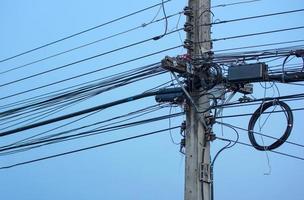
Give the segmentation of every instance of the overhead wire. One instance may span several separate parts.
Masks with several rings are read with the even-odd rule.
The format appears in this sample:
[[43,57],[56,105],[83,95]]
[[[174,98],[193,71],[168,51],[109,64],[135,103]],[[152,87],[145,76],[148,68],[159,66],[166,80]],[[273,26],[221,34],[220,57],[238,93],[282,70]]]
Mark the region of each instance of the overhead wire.
[[262,44],[247,46],[233,48],[229,48],[225,49],[214,50],[215,54],[217,52],[224,52],[234,50],[239,50],[251,48],[261,47],[270,46],[285,44],[295,43],[302,42],[304,41],[304,39],[300,39],[302,40],[292,40],[281,42],[270,43]]
[[77,78],[85,76],[108,69],[112,68],[129,63],[143,59],[149,57],[162,53],[168,51],[176,49],[182,47],[182,45],[178,45],[176,46],[161,50],[141,56],[121,62],[114,64],[101,68],[91,71],[78,75],[68,78],[61,80],[48,84],[27,90],[8,95],[4,97],[1,97],[0,100],[2,100],[13,97],[30,92],[44,88],[61,83],[68,81],[73,80]]
[[166,94],[175,93],[175,91],[168,91],[160,90],[155,92],[143,93],[135,95],[125,98],[114,101],[100,105],[99,105],[81,110],[67,114],[63,115],[43,121],[32,124],[25,126],[21,126],[21,127],[6,131],[0,132],[0,137],[1,137],[17,133],[23,131],[35,128],[46,125],[72,118],[79,116],[96,111],[112,107],[121,104],[137,100],[148,97],[166,93]]
[[234,19],[224,20],[214,22],[206,24],[202,24],[201,26],[206,26],[222,24],[234,22],[242,21],[246,20],[262,18],[274,16],[290,14],[292,13],[303,12],[304,10],[304,9],[296,9],[294,10],[285,11],[266,14],[251,16],[247,17],[243,17]]
[[67,36],[62,38],[45,44],[34,48],[23,52],[0,60],[0,63],[16,58],[27,54],[38,50],[52,45],[66,40],[83,34],[88,32],[99,28],[113,23],[129,17],[145,11],[159,6],[165,3],[167,3],[171,1],[172,0],[165,0],[164,2],[155,4],[128,14],[111,20],[109,21],[98,25],[81,31]]
[[[304,158],[302,157],[297,156],[290,154],[274,150],[269,150],[269,152],[270,152],[281,155],[291,158],[292,158],[299,160],[303,160],[304,162]],[[224,141],[237,142],[235,143],[240,144],[244,146],[253,147],[251,144],[249,144],[242,142],[229,139],[221,137],[216,136],[216,140],[217,139]]]
[[[119,51],[145,43],[149,41],[153,41],[155,39],[151,38],[147,38],[149,39],[146,39],[133,43],[111,50],[101,53],[91,56],[66,64],[62,65],[61,66],[50,69],[34,74],[21,78],[11,81],[1,84],[0,83],[0,88],[6,86],[10,85],[26,80],[39,76],[55,71],[71,66],[77,64],[90,60],[103,56]],[[165,34],[167,35],[183,30],[183,28],[179,28],[181,29],[171,31]]]
[[239,35],[226,37],[218,38],[213,39],[205,41],[199,41],[198,43],[215,42],[219,41],[235,39],[239,38],[255,36],[260,35],[270,34],[275,33],[289,31],[303,29],[304,27],[304,26],[296,26],[298,27],[293,27],[281,29],[279,29],[267,31],[252,33]]
[[[139,138],[151,135],[162,132],[165,132],[169,130],[171,128],[168,128],[164,129],[147,133],[135,136],[129,137],[122,139],[104,143],[96,145],[83,148],[75,150],[64,152],[65,153],[56,154],[31,160],[10,165],[0,167],[0,169],[7,169],[27,164],[38,162],[40,161],[49,159],[59,157],[66,155],[72,154],[93,149],[100,147],[122,142]],[[172,127],[171,130],[176,129],[181,127],[179,126],[174,126],[176,127]]]
[[[139,73],[132,75],[128,75],[124,76],[127,78],[121,77],[124,78],[118,81],[120,82],[113,80],[115,81],[113,86],[108,86],[103,89],[104,86],[99,83],[97,89],[99,90],[95,90],[93,86],[93,88],[88,90],[89,94],[85,91],[81,91],[75,94],[71,95],[64,95],[64,100],[63,98],[59,96],[60,98],[56,97],[51,99],[30,105],[26,105],[22,107],[12,109],[12,111],[8,110],[3,113],[8,113],[13,112],[11,113],[15,115],[21,119],[27,118],[23,115],[27,113],[28,113],[30,117],[34,115],[33,111],[38,111],[38,113],[42,112],[43,106],[47,108],[51,106],[55,106],[65,103],[66,96],[69,98],[67,104],[65,105],[69,106],[73,104],[71,103],[82,101],[94,96],[101,94],[103,92],[107,91],[138,81],[152,77],[162,73],[165,73],[165,71],[161,70],[158,72],[154,70],[154,72],[152,72],[148,70],[145,70],[147,71],[143,73]],[[11,121],[17,121],[13,118],[14,116],[7,115],[8,120],[9,119],[14,119]],[[53,109],[51,107],[51,114],[54,113]],[[58,112],[56,106],[54,112]],[[20,125],[19,121],[16,125]],[[104,81],[105,84],[109,81]],[[5,123],[9,123],[6,121],[2,122]],[[24,109],[27,112],[23,112]],[[27,119],[24,121],[28,121]],[[46,116],[42,117],[45,118]],[[54,101],[54,103],[51,102]],[[1,114],[4,112],[0,113]]]
[[225,7],[237,5],[244,4],[252,3],[260,1],[263,1],[261,0],[248,0],[246,1],[241,1],[235,2],[224,4],[220,4],[212,6],[211,8],[216,8]]
[[[67,134],[68,133],[73,132],[84,129],[101,124],[119,119],[129,116],[131,116],[140,113],[149,111],[158,107],[163,108],[157,104],[158,105],[154,105],[139,109],[140,110],[133,111],[126,114],[121,115],[104,120],[88,125],[82,126],[75,128],[68,130],[70,131],[64,131],[60,133],[62,134],[55,134],[49,135],[42,137],[40,137],[39,140],[43,139],[46,139],[63,134]],[[87,118],[100,111],[95,111],[97,112],[90,113],[82,117],[72,121],[68,123],[62,124],[64,125],[57,126],[54,128],[49,129],[45,131],[40,132],[33,135],[20,140],[11,144],[0,147],[0,149],[13,146],[20,144],[24,144],[26,142],[30,142],[37,141],[38,139],[33,139],[43,135],[48,134],[54,131],[62,128],[74,123],[78,121]]]
[[[225,126],[237,129],[248,132],[248,129],[247,128],[243,128],[239,126],[237,126],[230,124],[222,122],[216,121],[215,123],[224,125]],[[257,135],[258,135],[272,139],[276,140],[280,140],[280,138],[275,137],[265,134],[255,131],[252,132]],[[285,142],[291,145],[297,146],[303,148],[304,148],[304,145],[297,143],[286,140]]]
[[144,28],[154,23],[156,23],[173,17],[182,14],[180,13],[184,13],[181,11],[176,13],[175,13],[162,18],[158,19],[157,20],[153,19],[149,22],[148,23],[144,23],[140,25],[121,32],[105,37],[102,38],[76,47],[63,51],[54,54],[28,63],[20,65],[10,69],[0,72],[0,75],[3,74],[22,68],[35,64],[39,63],[46,60],[62,55],[76,50],[104,41],[121,35],[131,32],[140,28]]
[[[167,119],[171,117],[177,117],[183,114],[183,112],[160,116],[132,122],[121,124],[123,122],[128,121],[159,110],[162,107],[150,109],[148,109],[142,113],[136,112],[131,113],[131,115],[136,115],[117,122],[114,122],[104,125],[85,131],[74,133],[75,132],[83,129],[102,124],[112,121],[113,119],[117,119],[130,116],[126,115],[116,117],[109,120],[104,120],[87,125],[57,133],[25,142],[20,143],[20,142],[14,145],[8,145],[1,147],[0,152],[4,152],[4,155],[12,152],[6,152],[12,150],[27,147],[31,147],[25,150],[30,150],[37,147],[36,144],[39,147],[51,144],[73,140],[86,137],[98,135],[100,134],[123,129],[131,127],[159,121]],[[73,133],[74,134],[66,135],[69,133]]]

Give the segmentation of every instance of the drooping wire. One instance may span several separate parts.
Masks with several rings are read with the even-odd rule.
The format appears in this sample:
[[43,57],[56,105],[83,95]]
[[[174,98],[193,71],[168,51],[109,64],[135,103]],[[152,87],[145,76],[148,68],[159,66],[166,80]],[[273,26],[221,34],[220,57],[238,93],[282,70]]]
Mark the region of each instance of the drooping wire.
[[165,19],[165,29],[163,34],[155,37],[154,36],[153,40],[158,40],[162,38],[168,34],[167,32],[168,30],[168,18],[166,12],[164,0],[161,0],[163,14]]
[[227,127],[232,129],[236,134],[237,137],[233,144],[232,143],[231,145],[232,141],[228,141],[228,144],[221,148],[215,155],[212,161],[210,166],[211,174],[211,200],[214,200],[214,165],[216,160],[221,153],[225,150],[231,148],[236,145],[239,140],[239,134],[238,132],[234,127],[230,126],[227,125]]

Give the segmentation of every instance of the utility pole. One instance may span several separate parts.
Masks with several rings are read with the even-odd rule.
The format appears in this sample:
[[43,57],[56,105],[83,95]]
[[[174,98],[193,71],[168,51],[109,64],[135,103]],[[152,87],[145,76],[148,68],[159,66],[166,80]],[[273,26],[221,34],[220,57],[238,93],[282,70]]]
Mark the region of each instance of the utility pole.
[[[210,173],[210,146],[209,139],[207,142],[207,133],[205,125],[207,124],[206,117],[209,113],[199,113],[209,108],[209,99],[208,95],[201,95],[204,90],[202,87],[196,88],[193,79],[188,82],[188,86],[190,95],[194,103],[188,103],[189,107],[186,113],[186,124],[185,151],[186,156],[185,161],[185,200],[210,200],[211,196],[210,186],[211,182]],[[210,33],[210,26],[201,26],[204,24],[210,24],[210,0],[189,0],[188,4],[188,8],[185,9],[185,14],[187,17],[187,21],[185,25],[185,29],[187,32],[187,38],[185,42],[185,46],[188,50],[188,54],[194,59],[192,63],[193,76],[199,76],[201,64],[195,62],[195,58],[199,55],[203,57],[207,60],[209,59],[209,51],[211,50]]]

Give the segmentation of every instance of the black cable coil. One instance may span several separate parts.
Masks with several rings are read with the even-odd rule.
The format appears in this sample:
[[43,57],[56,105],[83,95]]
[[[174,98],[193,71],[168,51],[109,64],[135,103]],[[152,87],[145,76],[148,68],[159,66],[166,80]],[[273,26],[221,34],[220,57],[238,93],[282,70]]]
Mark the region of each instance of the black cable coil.
[[[282,101],[274,100],[276,101],[272,101],[264,103],[254,112],[249,122],[248,129],[248,133],[249,139],[254,148],[258,150],[263,151],[272,150],[277,148],[283,144],[288,138],[292,130],[293,124],[293,116],[292,112],[290,108],[287,104]],[[270,145],[268,146],[262,146],[258,144],[255,138],[254,133],[254,127],[258,119],[264,111],[271,107],[276,105],[278,105],[284,110],[287,120],[287,126],[283,135],[276,141]]]

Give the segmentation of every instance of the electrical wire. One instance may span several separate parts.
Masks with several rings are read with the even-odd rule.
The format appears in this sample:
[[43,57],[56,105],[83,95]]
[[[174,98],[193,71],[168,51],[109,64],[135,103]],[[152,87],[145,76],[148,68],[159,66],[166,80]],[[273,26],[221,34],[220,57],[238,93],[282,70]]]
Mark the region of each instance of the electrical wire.
[[249,37],[253,36],[269,34],[281,32],[296,30],[303,29],[304,27],[304,26],[299,26],[297,27],[293,27],[289,28],[279,29],[268,31],[252,33],[240,35],[225,37],[214,39],[209,40],[205,41],[199,41],[198,43],[215,42],[226,40],[236,39],[238,38]]
[[12,71],[26,67],[31,65],[36,64],[41,62],[58,56],[63,55],[70,52],[87,47],[94,44],[99,43],[106,40],[125,34],[131,32],[140,28],[144,28],[150,25],[173,17],[179,15],[184,12],[180,12],[173,14],[166,17],[162,18],[156,20],[154,19],[147,23],[144,23],[140,25],[121,32],[107,36],[97,40],[69,49],[40,59],[32,61],[28,63],[17,66],[8,70],[7,70],[0,72],[0,75],[5,74]]
[[[79,78],[85,76],[108,69],[116,67],[122,65],[126,64],[143,59],[149,57],[165,52],[176,49],[182,47],[182,45],[177,45],[179,46],[176,46],[165,49],[148,54],[138,57],[131,59],[118,63],[101,68],[78,75],[65,79],[48,84],[27,90],[2,97],[0,99],[1,100],[7,99],[13,97],[30,92],[44,88],[61,83]],[[63,89],[59,90],[60,91]],[[156,64],[155,62],[154,64]],[[78,84],[77,85],[78,87]]]
[[246,20],[262,18],[274,16],[289,14],[293,13],[302,12],[304,11],[304,9],[295,9],[297,10],[292,10],[280,12],[266,14],[253,16],[238,18],[237,19],[223,20],[219,21],[210,23],[208,24],[203,24],[200,26],[206,26],[222,24],[234,22],[242,21]]
[[34,48],[23,52],[0,60],[0,63],[16,58],[38,50],[52,45],[66,40],[83,34],[88,32],[99,28],[110,24],[121,20],[137,14],[145,11],[156,7],[162,5],[162,4],[170,2],[172,0],[165,0],[164,2],[153,5],[139,10],[128,14],[117,18],[104,23],[98,25],[81,31],[70,35],[62,38],[45,44]]
[[262,1],[260,0],[249,0],[245,1],[241,1],[225,4],[220,4],[210,7],[212,8],[216,8],[225,7],[237,5],[243,4],[252,3],[259,1]]
[[236,145],[239,140],[239,134],[237,130],[233,127],[229,126],[226,126],[230,128],[236,133],[237,137],[234,143],[232,144],[231,145],[232,141],[228,141],[228,144],[221,148],[215,155],[212,161],[210,166],[211,182],[211,200],[214,200],[214,171],[213,173],[214,169],[214,165],[216,160],[221,153],[225,150],[231,148]]
[[[75,150],[64,152],[65,153],[56,154],[31,160],[10,165],[0,167],[0,169],[7,169],[19,166],[37,162],[44,160],[47,160],[53,158],[60,157],[62,156],[76,153],[89,150],[92,149],[98,148],[100,147],[122,142],[139,138],[155,134],[162,132],[165,132],[169,130],[169,128],[165,128],[167,129],[164,129],[147,133],[135,136],[129,137],[122,139],[104,143],[96,145],[83,148]],[[181,127],[179,126],[174,126],[176,127],[172,127],[171,130],[176,129]]]
[[[47,139],[66,134],[74,132],[92,127],[109,122],[113,121],[130,116],[136,115],[137,114],[141,114],[142,117],[142,113],[145,114],[159,110],[159,109],[164,107],[165,106],[153,105],[132,112],[126,113],[128,114],[121,115],[104,120],[94,123],[88,125],[82,126],[68,130],[62,132],[41,137],[37,139],[38,136],[41,136],[59,129],[65,127],[78,121],[91,116],[99,111],[94,112],[77,119],[70,122],[42,132],[35,134],[31,136],[18,141],[1,147],[0,149],[2,150],[5,148],[15,146],[21,144],[28,144],[29,142],[33,142],[40,141],[44,139]],[[106,127],[106,126],[114,124],[123,122],[134,118],[133,116],[132,118],[128,118],[127,120],[118,121],[118,122],[108,124],[101,127]]]
[[[296,159],[304,161],[304,158],[297,156],[286,153],[273,150],[269,150],[270,152],[285,156],[287,157]],[[253,147],[251,144],[248,144],[243,142],[232,140],[229,139],[216,136],[217,139],[224,141],[237,142],[235,143],[240,144],[244,146]]]
[[[154,40],[153,38],[149,38],[144,40],[143,40],[133,43],[108,51],[91,56],[75,61],[70,63],[66,64],[47,70],[31,75],[18,79],[8,82],[1,84],[0,83],[0,88],[6,86],[10,85],[26,80],[52,72],[77,64],[91,60],[96,58],[110,54],[125,49],[132,47]],[[183,29],[182,28],[181,29],[172,31],[165,34],[168,35],[179,31]]]
[[[216,121],[215,122],[215,123],[220,124],[225,126],[229,126],[240,130],[248,132],[248,129],[246,128],[244,128],[230,124],[222,122]],[[280,140],[280,138],[275,137],[265,134],[259,132],[253,131],[254,134],[258,135],[272,139],[276,140]],[[297,143],[293,142],[286,140],[288,141],[284,141],[287,143],[291,145],[297,146],[303,148],[304,148],[304,145]]]
[[168,27],[168,18],[166,12],[164,1],[165,0],[161,0],[162,6],[161,5],[163,13],[165,20],[165,29],[163,34],[155,37],[154,36],[153,40],[158,40],[162,38],[166,35],[167,35]]
[[[167,119],[173,117],[177,117],[185,114],[182,112],[179,113],[171,114],[147,119],[128,123],[116,125],[114,126],[108,126],[111,125],[116,124],[118,123],[113,123],[95,128],[91,130],[81,132],[72,134],[71,135],[67,135],[68,133],[75,132],[75,130],[80,130],[80,128],[70,129],[72,130],[65,131],[48,136],[40,139],[36,139],[36,140],[11,146],[1,147],[0,152],[4,152],[16,149],[18,149],[26,147],[31,147],[26,150],[30,150],[34,148],[35,148],[36,145],[40,145],[37,147],[45,146],[43,145],[48,145],[61,142],[73,140],[85,137],[93,136],[110,132],[123,129],[150,123],[159,121]],[[128,119],[118,122],[119,123],[142,116],[144,115],[140,114],[139,116],[132,117]],[[98,123],[94,123],[94,125],[99,124],[103,122],[96,122]],[[87,125],[86,127],[93,126],[91,125]],[[145,114],[151,113],[151,111],[146,113]],[[156,110],[152,110],[153,113]]]
[[234,48],[230,48],[224,49],[214,50],[215,54],[217,52],[224,52],[234,50],[239,50],[251,48],[261,47],[270,46],[285,44],[295,43],[302,42],[304,41],[304,39],[300,39],[302,40],[294,40],[281,42],[269,43],[256,45],[246,46]]
[[[128,73],[122,76],[122,75],[117,76],[117,78],[114,77],[110,79],[106,79],[102,82],[98,82],[97,84],[87,86],[86,88],[80,89],[77,91],[71,91],[70,93],[66,93],[62,95],[56,96],[49,99],[44,100],[40,102],[36,102],[33,104],[28,104],[2,112],[0,112],[0,118],[5,125],[10,121],[4,121],[7,119],[12,119],[11,122],[18,121],[19,118],[23,120],[27,117],[24,115],[28,113],[29,117],[35,116],[35,111],[38,111],[37,115],[38,114],[46,111],[40,111],[46,108],[48,112],[49,106],[52,111],[51,107],[56,106],[62,104],[63,106],[66,102],[67,107],[68,106],[75,102],[79,102],[87,99],[101,94],[101,93],[109,91],[119,87],[121,87],[131,83],[152,77],[166,72],[160,68],[151,66],[146,69],[144,67],[136,72],[132,74]],[[19,122],[17,122],[17,125],[20,125]]]
[[64,115],[50,119],[36,123],[6,131],[0,132],[0,137],[1,137],[17,133],[23,131],[35,128],[49,124],[72,118],[79,116],[96,111],[112,107],[121,104],[137,100],[148,97],[166,93],[175,93],[175,91],[168,91],[161,90],[154,92],[144,93],[121,99],[104,104],[92,107],[75,112]]

